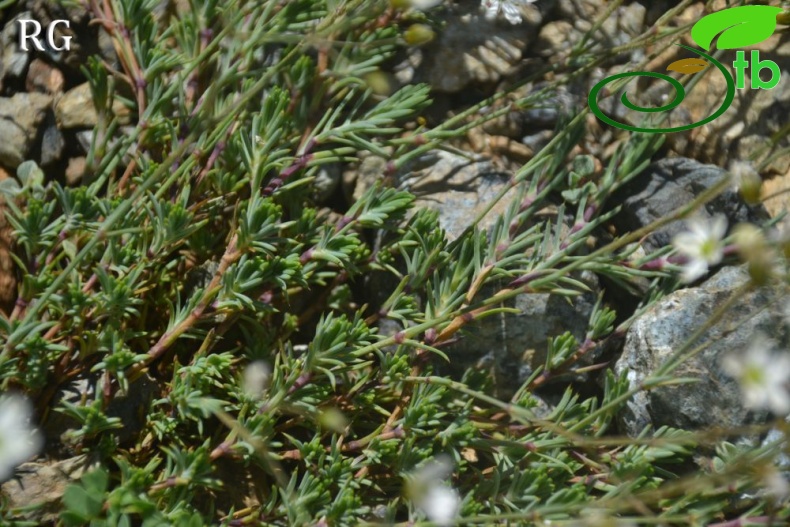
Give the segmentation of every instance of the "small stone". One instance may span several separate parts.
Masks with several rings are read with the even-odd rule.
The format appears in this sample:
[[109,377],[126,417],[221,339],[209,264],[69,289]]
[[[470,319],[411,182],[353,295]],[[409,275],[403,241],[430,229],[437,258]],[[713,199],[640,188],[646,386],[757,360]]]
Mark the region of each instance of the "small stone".
[[25,160],[39,132],[39,125],[43,122],[52,98],[47,95],[36,93],[18,93],[10,98],[0,98],[0,119],[4,124],[0,128],[0,163],[9,168],[14,169]]
[[56,117],[60,127],[65,129],[72,128],[92,128],[97,124],[98,118],[96,110],[94,106],[89,83],[86,82],[66,92],[57,102],[55,108]]
[[554,135],[553,130],[543,130],[543,131],[522,137],[522,143],[534,152],[538,152],[550,142]]
[[63,136],[57,127],[51,114],[47,120],[48,122],[42,137],[40,162],[41,166],[48,166],[60,160],[62,155],[65,144]]
[[89,152],[93,139],[93,130],[83,130],[76,133],[76,138],[78,143],[84,152],[87,153]]
[[315,198],[318,203],[324,203],[330,198],[339,184],[341,179],[341,169],[340,165],[336,163],[326,165],[322,165],[317,169],[313,186]]
[[382,179],[386,173],[387,167],[387,160],[371,154],[361,153],[358,166],[353,166],[343,172],[342,178],[343,190],[345,197],[351,201],[356,201],[362,197],[366,191],[378,181]]
[[[85,82],[62,95],[55,105],[55,112],[56,118],[61,128],[94,128],[98,122],[98,117],[89,83]],[[120,124],[126,124],[129,120],[129,111],[122,103],[115,101],[113,105],[113,115],[119,119]]]
[[26,88],[28,92],[37,92],[54,95],[62,92],[64,87],[64,77],[61,71],[40,59],[34,59],[30,65],[26,80]]
[[570,50],[581,38],[581,33],[575,30],[572,24],[565,20],[558,20],[547,23],[541,28],[535,48],[540,56],[551,58],[560,55],[560,53]]
[[86,158],[83,156],[82,156],[69,159],[65,174],[66,181],[69,186],[76,186],[81,183],[85,172],[86,162]]
[[25,11],[8,21],[0,34],[0,49],[2,49],[0,56],[0,87],[1,89],[6,80],[21,78],[27,66],[30,58],[29,52],[24,51],[19,48],[19,40],[18,36],[19,26],[18,20],[30,19],[32,15],[29,11]]

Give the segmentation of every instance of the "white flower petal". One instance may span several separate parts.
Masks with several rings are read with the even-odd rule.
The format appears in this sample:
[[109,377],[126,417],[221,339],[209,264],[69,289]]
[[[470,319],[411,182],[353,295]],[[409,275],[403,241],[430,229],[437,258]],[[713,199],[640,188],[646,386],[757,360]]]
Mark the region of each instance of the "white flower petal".
[[690,283],[695,281],[704,275],[708,270],[707,262],[701,259],[692,259],[684,266],[682,274],[682,280],[686,283]]
[[0,401],[0,482],[11,476],[15,467],[24,462],[37,453],[42,446],[43,440],[37,430],[31,426],[29,422],[33,412],[33,406],[24,398],[14,395],[3,397]]
[[418,10],[426,10],[441,4],[444,0],[410,0],[411,7]]
[[459,494],[452,488],[442,485],[431,486],[419,505],[429,520],[441,526],[452,524],[454,519],[458,516],[461,502]]
[[790,358],[785,354],[778,354],[773,352],[773,342],[761,333],[756,333],[752,338],[749,346],[745,351],[738,353],[732,353],[722,358],[721,367],[726,374],[737,379],[741,387],[745,407],[751,409],[766,409],[771,411],[775,414],[784,416],[790,413],[790,394],[788,390],[787,383],[790,378]]
[[711,239],[721,240],[725,236],[727,229],[728,224],[726,216],[722,214],[716,214],[711,221],[709,235]]
[[495,20],[500,9],[500,0],[483,0],[481,3],[481,7],[484,11],[484,18],[489,21]]
[[259,398],[268,387],[271,376],[271,367],[264,361],[258,360],[252,362],[245,368],[243,376],[243,389],[248,396],[254,398]]
[[502,10],[505,17],[512,25],[516,25],[522,23],[522,17],[519,9],[515,6],[507,2],[502,5]]

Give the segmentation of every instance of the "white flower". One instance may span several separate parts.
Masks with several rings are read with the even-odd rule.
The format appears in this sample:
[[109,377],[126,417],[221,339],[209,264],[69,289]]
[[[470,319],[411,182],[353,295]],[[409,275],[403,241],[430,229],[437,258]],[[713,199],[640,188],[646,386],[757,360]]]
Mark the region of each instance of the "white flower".
[[790,494],[790,484],[779,471],[775,467],[771,466],[763,475],[763,484],[767,493],[777,501],[784,501]]
[[452,525],[457,517],[460,507],[460,497],[458,493],[455,489],[439,484],[430,487],[418,506],[423,510],[429,520],[440,526]]
[[725,373],[737,379],[740,385],[744,399],[744,407],[752,409],[768,409],[778,415],[787,415],[790,411],[790,394],[787,389],[787,382],[790,378],[790,358],[787,354],[773,353],[771,343],[763,334],[757,334],[753,338],[751,343],[745,353],[731,353],[723,358],[722,367]]
[[444,0],[409,0],[411,7],[418,10],[426,10],[441,4]]
[[687,283],[692,282],[706,273],[709,267],[720,263],[723,257],[724,246],[722,241],[727,229],[727,219],[722,215],[718,215],[708,221],[698,218],[694,218],[688,221],[689,231],[682,232],[675,236],[672,242],[676,249],[687,258],[687,262],[684,266],[682,276],[683,281]]
[[730,164],[729,172],[732,176],[735,188],[749,205],[755,205],[761,201],[762,179],[753,164],[747,161],[735,161]]
[[262,394],[268,387],[271,375],[271,369],[265,361],[259,360],[250,363],[245,369],[243,376],[243,389],[248,396],[254,398],[260,398]]
[[452,472],[452,462],[447,456],[442,456],[425,466],[409,477],[406,486],[407,495],[418,509],[422,511],[430,521],[440,526],[452,525],[458,516],[460,509],[461,499],[457,491],[446,484],[446,479]]
[[481,10],[483,10],[486,20],[493,21],[497,19],[500,14],[504,16],[507,21],[514,25],[516,25],[522,22],[522,15],[519,6],[535,3],[538,0],[481,0]]
[[25,399],[14,394],[0,398],[0,482],[8,479],[13,473],[14,468],[27,460],[38,452],[42,446],[43,440],[36,429],[28,425],[33,412],[33,406]]

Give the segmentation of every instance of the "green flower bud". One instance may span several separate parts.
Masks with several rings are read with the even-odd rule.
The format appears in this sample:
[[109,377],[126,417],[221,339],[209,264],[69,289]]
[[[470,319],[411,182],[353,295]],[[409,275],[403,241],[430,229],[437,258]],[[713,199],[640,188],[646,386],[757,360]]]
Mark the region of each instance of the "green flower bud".
[[406,43],[412,46],[420,46],[426,44],[434,39],[435,33],[430,26],[423,24],[413,24],[404,32],[403,36]]

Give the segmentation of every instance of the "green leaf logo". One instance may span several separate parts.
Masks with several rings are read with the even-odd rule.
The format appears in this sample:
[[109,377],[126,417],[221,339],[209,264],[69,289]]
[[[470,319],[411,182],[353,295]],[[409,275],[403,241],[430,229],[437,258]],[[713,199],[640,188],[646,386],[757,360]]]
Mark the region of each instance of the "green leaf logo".
[[777,25],[776,16],[783,10],[778,7],[759,5],[750,5],[732,8],[707,15],[696,23],[691,30],[691,37],[700,46],[706,50],[710,50],[714,38],[721,33],[716,45],[717,49],[729,49],[750,46],[763,41],[772,35]]

